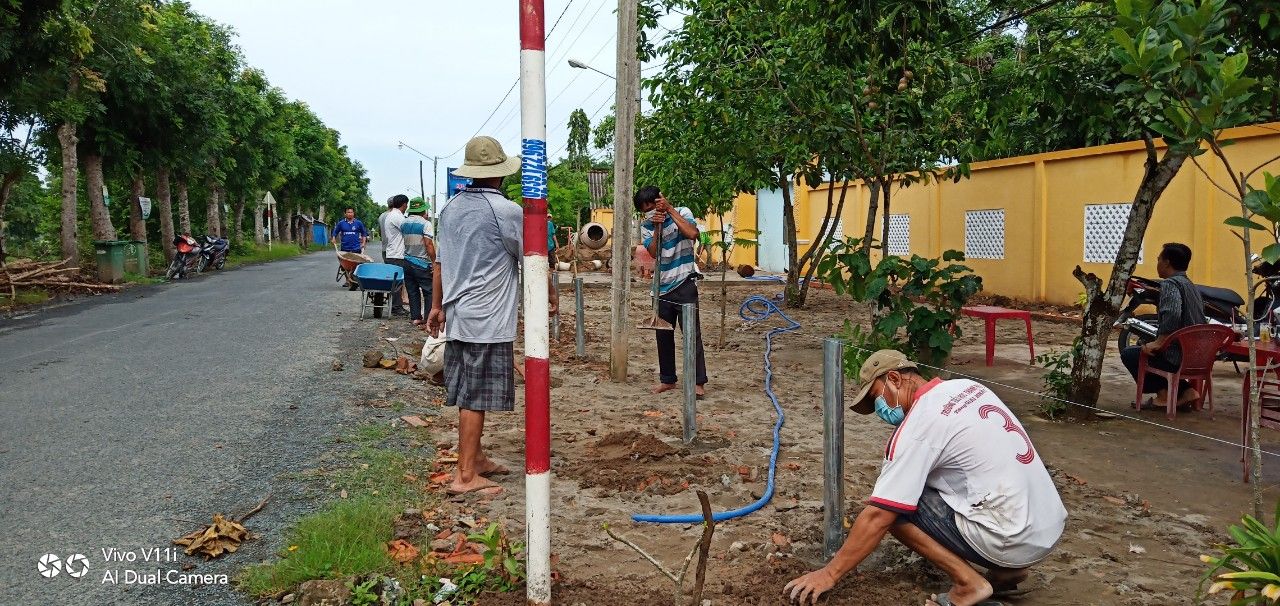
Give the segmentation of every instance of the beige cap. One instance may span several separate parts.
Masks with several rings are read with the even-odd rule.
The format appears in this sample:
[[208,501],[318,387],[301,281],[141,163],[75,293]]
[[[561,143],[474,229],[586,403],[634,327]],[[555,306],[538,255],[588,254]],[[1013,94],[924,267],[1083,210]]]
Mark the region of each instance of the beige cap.
[[874,411],[874,400],[868,396],[874,381],[890,371],[908,369],[917,369],[916,365],[900,352],[895,350],[883,349],[874,353],[865,360],[860,369],[859,374],[860,388],[851,409],[860,414],[868,414]]
[[507,156],[497,140],[488,136],[478,136],[471,139],[465,147],[465,157],[463,165],[454,170],[454,175],[470,178],[482,178],[503,177],[518,172],[521,167],[521,158],[517,156]]

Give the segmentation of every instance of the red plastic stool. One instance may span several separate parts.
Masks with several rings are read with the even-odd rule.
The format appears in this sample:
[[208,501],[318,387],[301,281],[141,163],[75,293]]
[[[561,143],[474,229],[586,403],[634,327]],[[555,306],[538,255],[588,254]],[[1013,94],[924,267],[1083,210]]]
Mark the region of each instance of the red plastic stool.
[[1025,311],[992,306],[973,306],[962,308],[962,313],[967,316],[984,319],[985,323],[986,357],[986,366],[992,366],[994,361],[995,346],[996,342],[995,335],[995,322],[1000,319],[1021,319],[1026,323],[1027,341],[1030,351],[1031,363],[1034,364],[1035,356],[1030,313]]

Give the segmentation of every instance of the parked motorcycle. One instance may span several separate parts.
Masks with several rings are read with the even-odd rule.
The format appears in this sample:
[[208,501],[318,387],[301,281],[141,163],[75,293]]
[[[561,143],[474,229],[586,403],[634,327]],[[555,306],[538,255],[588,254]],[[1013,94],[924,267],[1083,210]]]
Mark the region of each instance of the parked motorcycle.
[[[1117,337],[1117,345],[1121,350],[1134,345],[1143,345],[1155,339],[1159,322],[1158,314],[1152,313],[1135,315],[1136,308],[1143,305],[1157,306],[1164,280],[1132,276],[1126,284],[1126,295],[1129,299],[1115,325],[1120,331]],[[1234,328],[1245,323],[1244,300],[1239,294],[1229,289],[1196,285],[1204,304],[1204,314],[1209,323],[1226,325]],[[1273,313],[1270,302],[1258,308],[1263,310],[1261,318]],[[1274,296],[1267,301],[1276,300]]]
[[200,237],[201,245],[201,256],[200,265],[198,271],[202,272],[210,267],[220,270],[224,268],[229,250],[229,241],[224,238],[216,238],[206,235]]
[[196,239],[188,235],[177,235],[173,241],[176,252],[166,273],[166,278],[171,280],[184,278],[191,274],[199,273],[203,268],[203,247]]

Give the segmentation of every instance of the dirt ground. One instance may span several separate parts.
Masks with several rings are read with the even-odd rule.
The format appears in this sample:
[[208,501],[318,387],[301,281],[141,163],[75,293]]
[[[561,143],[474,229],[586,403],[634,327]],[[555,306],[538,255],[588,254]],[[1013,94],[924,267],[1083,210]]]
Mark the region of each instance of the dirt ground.
[[[782,321],[745,322],[736,313],[743,299],[753,294],[774,295],[781,287],[773,283],[732,285],[724,346],[719,348],[719,285],[709,281],[701,286],[709,381],[707,398],[698,404],[699,442],[687,447],[680,442],[681,390],[651,396],[647,390],[656,380],[656,351],[651,332],[632,331],[628,384],[608,381],[609,289],[587,288],[585,314],[588,338],[586,359],[574,358],[572,293],[562,293],[563,340],[553,344],[553,551],[556,555],[558,604],[654,604],[671,602],[672,584],[637,554],[606,536],[605,523],[676,571],[702,532],[700,526],[640,524],[629,519],[636,513],[698,513],[697,489],[708,492],[714,510],[736,509],[752,502],[764,492],[775,412],[763,390],[763,334]],[[1240,379],[1230,364],[1220,364],[1214,390],[1217,411],[1180,414],[1170,424],[1161,412],[1133,412],[1133,384],[1111,347],[1101,408],[1123,415],[1087,425],[1049,421],[1038,415],[1042,370],[1031,367],[1022,323],[1000,323],[996,365],[985,367],[982,323],[967,318],[948,370],[986,382],[1017,412],[1050,469],[1071,515],[1056,554],[1034,568],[1023,595],[1003,599],[1004,603],[1056,606],[1095,604],[1160,605],[1192,603],[1203,567],[1197,558],[1227,537],[1225,528],[1249,510],[1250,485],[1242,483],[1240,459]],[[820,564],[822,506],[821,341],[847,320],[866,322],[867,310],[827,290],[814,290],[805,309],[789,313],[803,329],[774,337],[774,385],[785,414],[773,501],[754,514],[717,525],[707,572],[706,598],[714,604],[780,604],[785,582]],[[947,589],[945,576],[888,537],[876,553],[823,599],[830,605],[921,604],[928,593]],[[489,414],[484,446],[518,473],[497,479],[507,491],[497,498],[455,497],[450,504],[502,522],[516,538],[524,533],[523,414]],[[857,516],[875,480],[890,427],[876,418],[846,412],[845,516]],[[1034,322],[1036,352],[1065,348],[1079,329],[1072,323]],[[444,410],[436,442],[447,448],[454,438],[456,414]],[[1267,499],[1274,504],[1280,471],[1274,464],[1263,469]],[[634,287],[630,315],[633,321],[647,314],[643,285]],[[438,403],[439,392],[406,378],[405,388]],[[523,604],[523,596],[488,597],[483,603]],[[1263,449],[1280,451],[1275,434],[1266,433]]]

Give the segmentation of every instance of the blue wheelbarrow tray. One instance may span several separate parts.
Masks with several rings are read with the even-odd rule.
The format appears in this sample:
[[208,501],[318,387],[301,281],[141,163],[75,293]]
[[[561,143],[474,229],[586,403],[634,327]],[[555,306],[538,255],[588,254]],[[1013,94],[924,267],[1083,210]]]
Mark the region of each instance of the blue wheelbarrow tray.
[[399,289],[403,282],[404,276],[403,270],[400,266],[382,263],[362,263],[355,268],[355,277],[361,290],[381,292],[390,292]]
[[[398,296],[398,292],[403,284],[404,274],[402,267],[383,263],[363,263],[356,267],[354,272],[356,281],[362,293],[361,298],[360,319],[363,319],[366,307],[373,307],[375,312],[374,317],[379,317],[382,307],[392,308],[392,296]],[[376,295],[383,295],[376,299]]]

